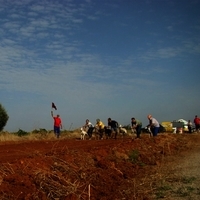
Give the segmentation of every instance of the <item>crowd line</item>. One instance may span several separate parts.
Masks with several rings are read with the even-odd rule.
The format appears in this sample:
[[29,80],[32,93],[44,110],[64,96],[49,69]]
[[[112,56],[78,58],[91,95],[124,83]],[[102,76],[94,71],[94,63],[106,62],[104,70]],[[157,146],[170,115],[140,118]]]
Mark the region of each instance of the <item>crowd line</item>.
[[[92,136],[94,132],[98,134],[99,138],[99,139],[103,139],[103,135],[105,132],[106,139],[110,138],[117,139],[117,137],[119,133],[126,134],[127,130],[120,125],[117,121],[110,118],[108,118],[107,121],[107,125],[104,124],[100,119],[96,119],[96,123],[97,124],[93,125],[88,118],[85,123],[81,129],[82,136],[81,139],[84,139],[84,137],[87,133],[90,141],[92,138]],[[149,123],[146,128],[148,129],[150,134],[154,137],[158,135],[160,124],[157,119],[155,119],[150,113],[147,117],[149,121]],[[134,117],[132,117],[131,120],[131,131],[132,133],[136,133],[136,138],[134,139],[140,139],[141,135],[142,127],[142,122]],[[60,129],[62,129],[62,121],[59,115],[55,116],[53,115],[53,111],[51,111],[51,115],[54,121],[54,132],[57,138],[59,138],[60,134]],[[200,127],[200,118],[196,115],[194,119],[195,128],[197,132],[199,131]],[[192,128],[192,123],[189,119],[187,126],[188,124],[188,129],[190,133]]]

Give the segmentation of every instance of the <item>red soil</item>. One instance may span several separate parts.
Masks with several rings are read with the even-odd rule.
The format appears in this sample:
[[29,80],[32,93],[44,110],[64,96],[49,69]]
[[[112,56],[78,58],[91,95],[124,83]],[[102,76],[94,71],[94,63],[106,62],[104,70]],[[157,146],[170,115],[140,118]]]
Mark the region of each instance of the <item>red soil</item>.
[[152,180],[152,176],[158,171],[160,164],[164,162],[164,158],[188,150],[192,145],[192,143],[200,140],[200,136],[185,134],[180,135],[172,134],[163,134],[151,139],[146,134],[142,134],[142,139],[132,140],[129,138],[113,140],[114,139],[104,140],[87,140],[83,141],[79,140],[62,138],[58,140],[46,141],[8,142],[0,142],[0,199],[22,199],[31,200],[62,199],[77,200],[81,199],[98,200],[118,200],[149,199],[152,192],[152,188],[155,180]]

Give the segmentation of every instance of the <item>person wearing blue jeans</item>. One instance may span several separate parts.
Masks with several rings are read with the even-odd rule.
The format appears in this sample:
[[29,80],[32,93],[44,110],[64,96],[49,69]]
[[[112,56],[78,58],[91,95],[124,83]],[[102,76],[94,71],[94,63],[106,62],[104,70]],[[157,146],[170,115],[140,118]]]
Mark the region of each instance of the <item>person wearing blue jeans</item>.
[[149,121],[149,123],[148,127],[150,127],[153,135],[154,137],[157,136],[157,135],[159,131],[160,125],[158,121],[154,118],[153,119],[152,115],[149,114],[147,117]]

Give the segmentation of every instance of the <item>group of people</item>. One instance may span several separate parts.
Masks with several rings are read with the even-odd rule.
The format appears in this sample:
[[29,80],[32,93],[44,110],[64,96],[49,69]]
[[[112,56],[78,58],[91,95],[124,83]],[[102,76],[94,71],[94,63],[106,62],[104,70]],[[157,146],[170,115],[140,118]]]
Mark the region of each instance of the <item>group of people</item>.
[[[93,130],[95,129],[97,130],[101,140],[103,137],[103,133],[106,132],[107,136],[110,138],[116,139],[120,129],[118,128],[120,127],[118,122],[117,121],[110,118],[108,118],[107,126],[105,126],[103,122],[99,119],[96,120],[96,125],[93,125],[87,118],[85,125],[83,126],[87,131],[87,133],[89,137],[90,140],[92,137]],[[142,128],[142,122],[137,119],[133,117],[131,119],[131,129],[132,133],[136,133],[136,139],[140,139],[141,132]],[[158,121],[150,115],[147,116],[147,117],[149,121],[148,127],[150,128],[153,136],[157,136],[159,129],[160,126]],[[110,131],[105,131],[108,130]]]
[[[99,119],[96,119],[96,124],[94,125],[87,119],[84,126],[83,126],[86,130],[90,140],[92,137],[92,135],[95,128],[98,132],[100,139],[104,138],[103,137],[103,133],[105,132],[105,129],[110,130],[108,133],[108,137],[110,137],[116,139],[119,132],[119,124],[117,121],[113,120],[110,118],[108,118],[107,126],[105,126],[103,122]],[[151,132],[154,137],[158,134],[160,126],[159,122],[150,114],[146,116],[148,117],[149,123],[147,126],[148,129],[152,131]],[[142,122],[137,119],[133,117],[131,119],[131,129],[132,133],[136,132],[136,139],[139,139],[141,134],[142,126]],[[59,115],[55,116],[53,115],[53,111],[51,111],[51,115],[54,120],[54,132],[57,138],[59,138],[60,134],[60,129],[62,129],[62,123],[61,119]],[[194,119],[194,122],[197,133],[200,129],[200,118],[196,115]],[[190,120],[188,122],[188,128],[189,132],[191,132],[192,126],[192,124]]]

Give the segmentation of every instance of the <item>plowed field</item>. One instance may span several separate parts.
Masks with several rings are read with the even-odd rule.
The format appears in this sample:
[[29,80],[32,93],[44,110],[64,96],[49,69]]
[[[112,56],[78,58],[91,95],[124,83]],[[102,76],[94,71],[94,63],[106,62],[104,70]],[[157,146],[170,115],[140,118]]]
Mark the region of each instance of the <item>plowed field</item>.
[[124,138],[101,140],[83,140],[61,138],[48,141],[44,140],[38,141],[14,142],[0,142],[0,199],[19,200],[25,199],[28,200],[44,200],[49,199],[62,200],[66,199],[73,200],[129,200],[139,199],[144,200],[152,199],[152,194],[155,192],[156,182],[159,178],[161,166],[167,164],[172,156],[182,154],[189,151],[196,143],[200,142],[200,135],[196,134],[169,134],[165,133],[151,139],[147,134],[143,134],[141,139],[133,140],[130,138]]

